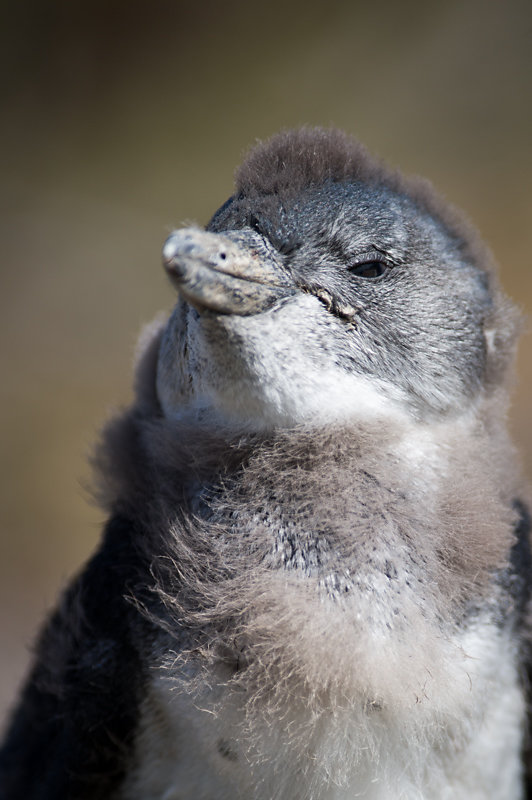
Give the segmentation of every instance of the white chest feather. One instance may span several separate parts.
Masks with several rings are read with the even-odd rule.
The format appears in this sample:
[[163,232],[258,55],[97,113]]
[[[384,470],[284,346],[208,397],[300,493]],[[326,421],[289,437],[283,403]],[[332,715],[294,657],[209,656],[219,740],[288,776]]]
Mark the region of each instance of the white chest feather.
[[[285,697],[276,714],[249,707],[241,693],[231,693],[215,674],[199,693],[192,695],[186,691],[187,678],[183,675],[156,676],[149,690],[137,743],[135,769],[130,775],[123,797],[167,800],[338,800],[521,800],[520,751],[524,710],[516,673],[514,648],[507,635],[485,620],[452,641],[441,641],[432,654],[420,653],[412,641],[412,671],[423,683],[414,697],[406,680],[404,696],[393,696],[382,686],[383,704],[371,704],[361,688],[359,695],[344,699],[343,707],[321,708]],[[380,641],[380,651],[367,656],[376,658],[379,680],[386,680],[387,647],[393,650],[394,642]],[[402,694],[396,674],[389,679],[395,695]],[[355,691],[358,663],[353,663],[353,686]],[[335,670],[335,654],[331,652],[329,670]],[[410,664],[400,666],[408,675]]]

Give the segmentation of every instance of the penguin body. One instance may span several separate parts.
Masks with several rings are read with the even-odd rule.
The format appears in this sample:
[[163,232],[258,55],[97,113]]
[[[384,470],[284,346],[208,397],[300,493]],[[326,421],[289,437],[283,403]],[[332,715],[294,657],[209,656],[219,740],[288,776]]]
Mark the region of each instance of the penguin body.
[[473,231],[422,182],[407,181],[372,159],[362,147],[337,131],[306,129],[281,134],[255,149],[237,173],[236,191],[206,226],[173,232],[163,248],[163,262],[180,296],[169,320],[147,332],[137,371],[135,404],[107,426],[94,459],[100,500],[110,515],[99,551],[69,589],[41,637],[34,665],[0,757],[5,800],[47,798],[329,800],[359,797],[369,800],[522,800],[527,797],[527,671],[529,663],[530,524],[523,481],[505,425],[508,374],[518,327],[517,314],[499,289],[489,254]]

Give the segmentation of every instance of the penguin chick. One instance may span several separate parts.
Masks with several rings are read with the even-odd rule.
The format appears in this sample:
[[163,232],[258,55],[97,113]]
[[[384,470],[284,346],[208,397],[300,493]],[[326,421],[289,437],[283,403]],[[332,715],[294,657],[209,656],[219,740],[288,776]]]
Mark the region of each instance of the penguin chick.
[[253,150],[237,173],[235,192],[203,228],[176,230],[163,246],[163,263],[179,297],[169,320],[147,334],[137,371],[135,404],[107,426],[94,459],[101,502],[110,515],[99,550],[66,593],[40,638],[34,667],[13,717],[0,760],[0,782],[10,800],[41,798],[336,800],[359,797],[369,800],[524,800],[528,795],[527,704],[529,653],[530,523],[516,457],[505,428],[508,374],[518,327],[518,316],[499,288],[489,252],[458,213],[444,205],[425,182],[404,179],[375,160],[357,143],[337,130],[303,129],[279,134]]

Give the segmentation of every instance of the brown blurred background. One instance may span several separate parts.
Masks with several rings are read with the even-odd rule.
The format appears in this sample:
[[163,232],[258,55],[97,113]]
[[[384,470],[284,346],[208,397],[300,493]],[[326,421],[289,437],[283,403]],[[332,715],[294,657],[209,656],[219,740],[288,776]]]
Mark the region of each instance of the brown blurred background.
[[[496,254],[505,288],[529,314],[532,310],[532,154],[532,5],[529,0],[361,1],[270,0],[266,3],[105,0],[5,0],[0,4],[1,118],[0,135],[2,226],[0,273],[1,325],[0,604],[0,720],[25,670],[35,628],[67,579],[96,545],[103,514],[89,503],[87,453],[99,427],[113,408],[129,401],[133,347],[139,327],[174,300],[160,267],[160,246],[171,228],[188,220],[203,223],[231,192],[233,172],[247,146],[281,128],[305,123],[341,126],[359,137],[374,151],[407,172],[426,175],[479,226]],[[532,436],[528,412],[532,391],[531,341],[523,341],[513,422],[530,474],[532,470]]]

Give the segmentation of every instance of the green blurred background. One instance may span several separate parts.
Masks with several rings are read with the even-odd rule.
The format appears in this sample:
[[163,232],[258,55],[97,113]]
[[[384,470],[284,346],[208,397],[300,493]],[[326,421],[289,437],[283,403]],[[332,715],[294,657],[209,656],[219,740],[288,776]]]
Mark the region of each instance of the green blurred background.
[[[479,226],[496,254],[505,288],[529,314],[532,309],[532,274],[528,257],[532,248],[532,4],[527,0],[475,0],[360,2],[272,1],[268,3],[99,0],[7,0],[0,5],[1,118],[1,334],[2,460],[0,468],[0,719],[24,673],[35,628],[69,576],[96,546],[103,514],[89,502],[87,455],[97,430],[113,408],[128,402],[135,340],[140,326],[174,301],[160,266],[160,246],[171,228],[191,220],[203,223],[231,192],[233,171],[249,145],[281,128],[305,123],[340,126],[360,137],[374,151],[407,172],[426,175]],[[532,383],[530,341],[523,341],[512,421],[530,474],[532,470],[532,432],[528,423]]]

